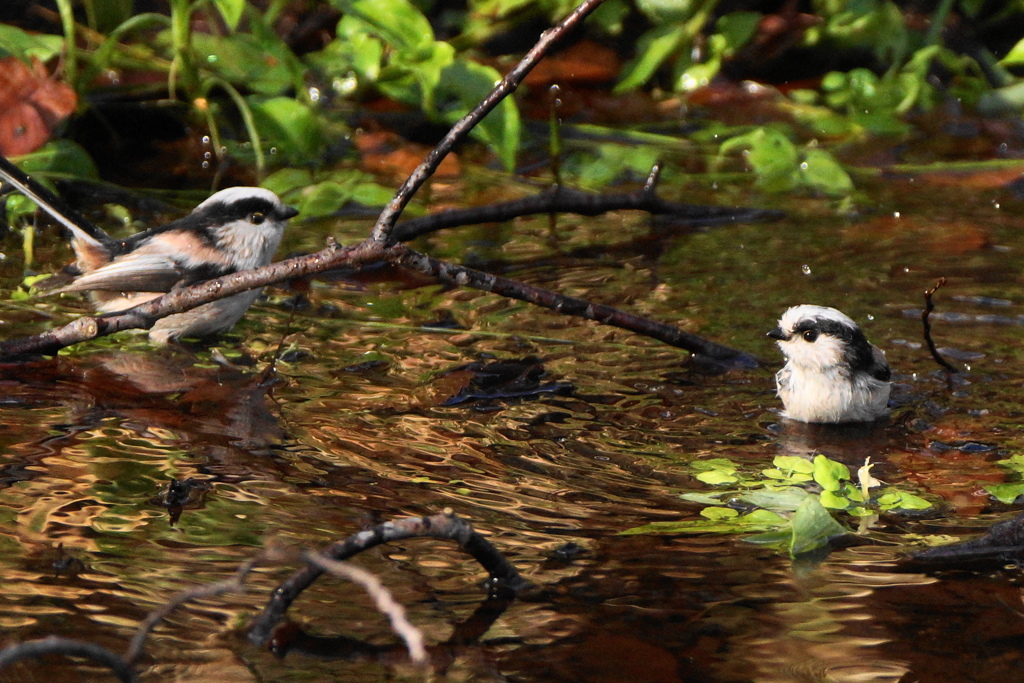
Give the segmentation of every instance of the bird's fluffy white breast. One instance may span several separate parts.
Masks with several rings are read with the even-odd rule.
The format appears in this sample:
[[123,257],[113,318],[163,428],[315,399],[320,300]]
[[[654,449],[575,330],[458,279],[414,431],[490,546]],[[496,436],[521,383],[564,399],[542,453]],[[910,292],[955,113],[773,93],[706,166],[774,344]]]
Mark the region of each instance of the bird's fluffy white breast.
[[236,268],[242,270],[269,264],[281,241],[285,224],[281,221],[267,220],[257,226],[246,220],[236,220],[213,229],[219,250],[226,254],[230,254]]

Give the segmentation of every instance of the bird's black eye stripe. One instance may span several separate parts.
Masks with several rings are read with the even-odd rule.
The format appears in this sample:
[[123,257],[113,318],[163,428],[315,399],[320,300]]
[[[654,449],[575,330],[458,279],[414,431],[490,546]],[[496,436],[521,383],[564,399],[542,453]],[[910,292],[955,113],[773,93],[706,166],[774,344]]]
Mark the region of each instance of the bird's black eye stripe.
[[268,217],[276,215],[277,205],[261,197],[252,197],[235,201],[227,204],[217,203],[211,205],[201,214],[203,222],[209,225],[217,225],[240,219],[246,220],[256,224],[264,222]]
[[794,334],[800,334],[806,341],[813,342],[821,335],[827,335],[845,342],[845,355],[848,363],[852,369],[865,371],[873,366],[873,356],[870,344],[861,330],[834,320],[818,318],[803,320],[794,327]]

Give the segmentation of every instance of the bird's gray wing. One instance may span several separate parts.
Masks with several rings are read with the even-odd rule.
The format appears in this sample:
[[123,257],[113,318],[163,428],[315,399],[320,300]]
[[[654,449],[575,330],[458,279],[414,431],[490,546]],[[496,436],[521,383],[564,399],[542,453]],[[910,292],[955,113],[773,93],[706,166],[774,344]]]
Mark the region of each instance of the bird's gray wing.
[[109,291],[167,292],[182,279],[183,271],[178,263],[171,259],[158,254],[142,254],[133,252],[80,276],[67,286],[63,287],[55,293],[98,290]]

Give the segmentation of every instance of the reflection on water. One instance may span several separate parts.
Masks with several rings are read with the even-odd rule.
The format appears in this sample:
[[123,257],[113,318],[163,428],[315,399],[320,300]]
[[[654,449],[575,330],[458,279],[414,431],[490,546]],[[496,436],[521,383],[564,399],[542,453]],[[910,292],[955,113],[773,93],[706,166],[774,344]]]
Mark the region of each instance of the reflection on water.
[[[468,518],[516,563],[535,587],[482,627],[476,618],[484,599],[478,566],[451,545],[420,539],[384,546],[357,559],[381,577],[425,632],[438,671],[471,681],[989,681],[1021,678],[1024,609],[1014,575],[931,577],[894,571],[907,532],[964,534],[997,519],[1003,510],[981,488],[1007,476],[995,462],[1018,450],[1024,365],[1018,326],[990,324],[988,300],[1001,298],[1000,316],[1024,316],[1018,261],[1024,225],[1007,211],[985,223],[985,198],[964,193],[965,221],[931,230],[929,201],[890,186],[877,187],[882,208],[896,202],[913,221],[834,219],[805,201],[788,222],[661,237],[630,254],[621,236],[646,234],[646,225],[617,217],[564,224],[566,252],[585,243],[615,242],[621,260],[554,253],[546,221],[518,223],[504,247],[487,256],[529,264],[512,275],[575,295],[591,296],[681,324],[773,360],[777,353],[763,335],[783,309],[795,303],[833,304],[853,316],[887,352],[898,377],[900,405],[890,422],[863,433],[805,428],[779,421],[771,370],[708,377],[686,367],[681,354],[656,343],[474,292],[387,288],[314,291],[337,314],[296,318],[296,346],[275,377],[261,375],[288,316],[270,303],[259,309],[267,325],[246,321],[239,344],[261,358],[253,368],[198,361],[186,351],[94,352],[4,370],[0,463],[0,622],[9,641],[55,634],[87,638],[121,651],[138,619],[178,589],[224,578],[271,537],[296,546],[319,546],[376,521],[451,507]],[[649,522],[694,518],[700,510],[678,494],[702,489],[688,464],[723,456],[754,470],[780,454],[823,453],[857,468],[870,456],[877,476],[939,503],[933,517],[883,518],[872,537],[896,543],[838,550],[818,566],[795,565],[774,551],[730,537],[619,537],[617,532]],[[281,659],[245,644],[235,629],[261,605],[288,568],[263,567],[246,594],[205,601],[176,612],[149,645],[149,680],[380,680],[410,675],[387,624],[358,589],[327,578],[312,587],[290,612],[308,639]],[[444,372],[472,361],[539,357],[553,381],[571,383],[575,393],[481,406],[442,406],[451,393]],[[935,322],[937,342],[967,354],[973,368],[950,387],[920,348],[918,321],[903,316],[939,274],[951,279],[937,302],[957,323]],[[170,481],[192,478],[210,485],[173,526],[160,497]],[[47,662],[45,675],[103,681],[92,669]],[[416,330],[444,310],[469,329],[443,332]],[[435,253],[460,253],[464,236],[432,236]],[[576,559],[558,559],[552,552],[571,541],[584,548]],[[9,680],[38,680],[42,666],[25,664]],[[941,248],[962,231],[987,237]],[[357,656],[341,650],[353,640],[370,647]]]

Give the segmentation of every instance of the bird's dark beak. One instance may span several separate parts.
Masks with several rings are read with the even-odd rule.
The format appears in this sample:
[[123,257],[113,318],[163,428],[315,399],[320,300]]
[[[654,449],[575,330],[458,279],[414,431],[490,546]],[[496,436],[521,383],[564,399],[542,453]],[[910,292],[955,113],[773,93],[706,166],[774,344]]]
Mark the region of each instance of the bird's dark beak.
[[780,327],[776,327],[767,333],[767,336],[776,340],[783,341],[788,340],[790,336]]
[[287,220],[296,216],[299,214],[299,210],[293,207],[289,206],[283,206],[279,212],[280,220]]

